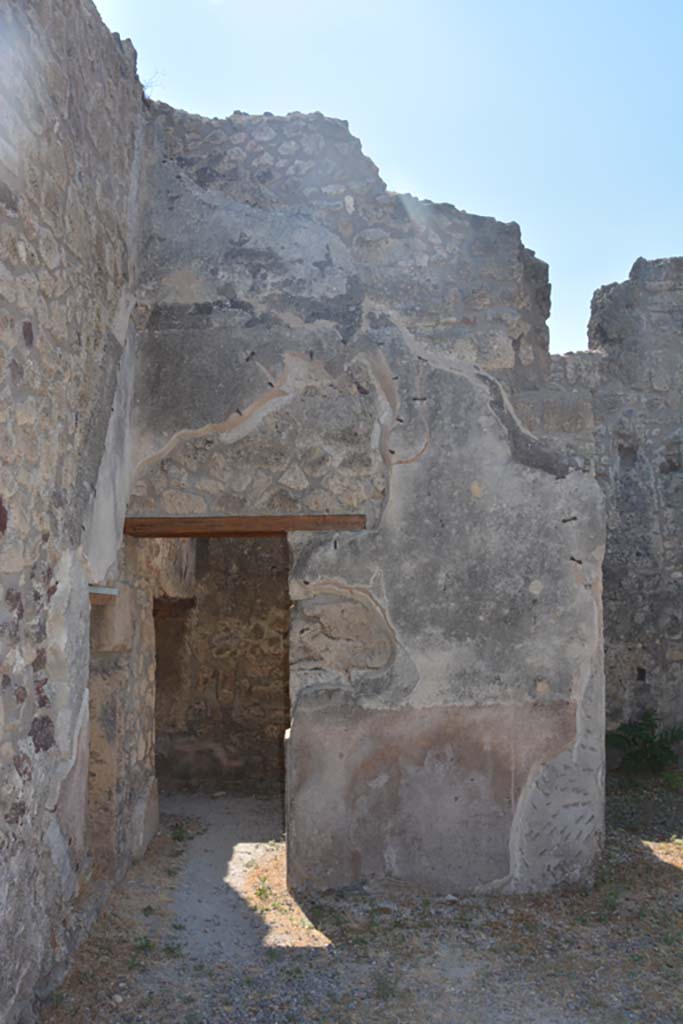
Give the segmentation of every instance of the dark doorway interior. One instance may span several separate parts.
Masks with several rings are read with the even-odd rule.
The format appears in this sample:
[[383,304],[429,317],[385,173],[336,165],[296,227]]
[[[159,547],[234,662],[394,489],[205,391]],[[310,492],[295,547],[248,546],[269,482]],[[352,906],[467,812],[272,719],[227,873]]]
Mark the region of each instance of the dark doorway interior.
[[288,656],[289,596],[289,562],[286,535],[266,537],[197,539],[196,590],[190,599],[156,599],[154,608],[156,643],[156,771],[161,790],[194,789],[274,793],[284,790],[284,733],[289,723]]

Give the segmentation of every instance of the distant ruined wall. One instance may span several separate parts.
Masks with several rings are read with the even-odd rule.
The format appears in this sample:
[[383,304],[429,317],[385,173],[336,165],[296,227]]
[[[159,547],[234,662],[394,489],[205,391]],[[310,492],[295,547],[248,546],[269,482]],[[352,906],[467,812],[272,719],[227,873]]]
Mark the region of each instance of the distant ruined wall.
[[558,439],[591,464],[605,495],[607,511],[607,545],[603,571],[607,713],[609,727],[639,716],[647,709],[655,710],[665,725],[683,722],[683,418],[683,258],[636,261],[627,282],[606,286],[595,293],[589,327],[590,351],[553,357],[551,374],[542,386],[514,394],[515,406],[529,428],[539,436]]
[[131,514],[364,513],[368,529],[358,534],[290,534],[290,680],[292,723],[287,755],[289,872],[293,886],[331,887],[389,875],[445,892],[477,888],[534,889],[585,876],[600,846],[602,830],[602,647],[601,614],[602,505],[596,483],[561,452],[525,433],[495,378],[535,385],[547,374],[548,269],[521,245],[518,227],[389,193],[344,122],[300,114],[207,120],[155,103],[149,121],[145,164],[144,251],[136,316],[140,339],[133,418]]
[[256,792],[280,792],[284,782],[284,734],[289,725],[289,663],[288,640],[289,602],[288,546],[284,537],[248,539],[215,538],[197,540],[195,580],[190,598],[155,602],[157,649],[156,699],[156,762],[159,787],[173,789],[179,786],[221,788],[235,784]]
[[[4,0],[0,7],[0,586],[0,1000],[0,1020],[13,1023],[34,995],[52,982],[81,929],[74,902],[87,871],[86,812],[88,753],[89,568],[84,556],[99,475],[102,493],[121,476],[111,424],[112,405],[125,413],[120,384],[131,342],[128,320],[134,285],[136,199],[143,106],[132,47],[111,36],[87,1]],[[101,473],[104,452],[109,452],[107,469]]]

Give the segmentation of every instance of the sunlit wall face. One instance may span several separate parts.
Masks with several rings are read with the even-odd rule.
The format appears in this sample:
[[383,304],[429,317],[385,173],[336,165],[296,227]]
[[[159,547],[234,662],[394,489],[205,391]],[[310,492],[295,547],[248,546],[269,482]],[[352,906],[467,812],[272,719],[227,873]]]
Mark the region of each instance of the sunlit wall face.
[[26,172],[26,164],[29,159],[29,149],[34,140],[26,117],[33,102],[33,91],[29,86],[28,75],[32,77],[33,85],[42,78],[42,68],[36,67],[34,53],[29,53],[23,36],[8,23],[3,25],[0,35],[0,60],[6,80],[12,83],[12,92],[2,92],[0,104],[0,161],[4,170],[8,172],[8,177],[16,177],[21,180]]
[[348,120],[392,190],[448,202],[466,210],[521,223],[525,243],[550,264],[553,289],[550,349],[560,352],[584,347],[592,291],[605,283],[625,278],[634,260],[680,254],[683,211],[678,185],[683,167],[683,140],[673,128],[683,77],[678,50],[683,21],[683,6],[671,0],[644,7],[632,0],[620,4],[617,18],[613,4],[545,4],[538,0],[522,5],[495,0],[487,4],[427,0],[417,7],[409,0],[315,4],[302,0],[285,5],[268,0],[254,17],[253,6],[220,0],[196,0],[190,18],[185,0],[96,0],[109,27],[132,39],[139,53],[141,77],[153,97],[207,116],[224,116],[237,109],[252,113],[318,110]]

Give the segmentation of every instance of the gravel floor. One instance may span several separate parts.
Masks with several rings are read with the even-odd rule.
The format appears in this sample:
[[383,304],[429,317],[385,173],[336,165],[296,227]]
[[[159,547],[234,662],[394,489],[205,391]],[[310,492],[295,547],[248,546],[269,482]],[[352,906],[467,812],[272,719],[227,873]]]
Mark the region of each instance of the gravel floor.
[[595,888],[530,898],[499,896],[435,899],[391,885],[379,890],[327,895],[300,907],[286,891],[280,802],[254,797],[182,795],[164,801],[162,827],[145,859],[116,891],[81,951],[64,986],[40,1012],[41,1024],[153,1024],[307,1024],[405,1024],[683,1024],[683,775],[670,775],[663,781],[632,785],[613,783],[608,803],[608,844]]

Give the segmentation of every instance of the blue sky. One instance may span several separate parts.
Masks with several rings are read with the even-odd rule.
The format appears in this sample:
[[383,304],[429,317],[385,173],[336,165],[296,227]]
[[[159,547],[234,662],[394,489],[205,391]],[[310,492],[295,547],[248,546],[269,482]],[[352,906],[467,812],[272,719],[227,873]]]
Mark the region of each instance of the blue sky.
[[250,113],[318,110],[347,120],[390,188],[521,224],[524,242],[550,264],[553,299],[551,349],[561,351],[584,348],[591,295],[599,285],[626,278],[635,258],[683,255],[683,1],[673,0],[423,0],[419,3],[402,0],[258,0],[95,0],[108,27],[133,40],[139,55],[139,73],[152,97],[206,116],[227,116],[236,109]]

